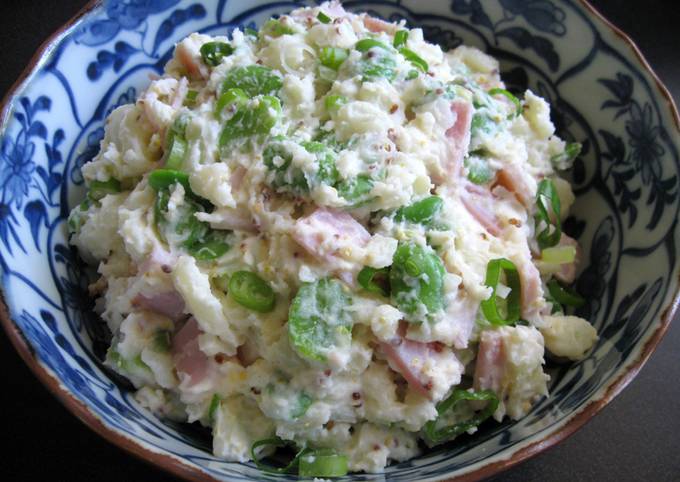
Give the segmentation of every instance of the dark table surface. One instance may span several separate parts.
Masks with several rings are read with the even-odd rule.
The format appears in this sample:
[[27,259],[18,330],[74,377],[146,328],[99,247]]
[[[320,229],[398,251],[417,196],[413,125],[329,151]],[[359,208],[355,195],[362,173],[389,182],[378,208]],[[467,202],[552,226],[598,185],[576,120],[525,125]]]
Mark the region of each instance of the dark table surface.
[[[573,481],[577,480],[660,481],[680,480],[680,327],[676,321],[638,376],[614,401],[577,433],[559,445],[496,477],[494,481]],[[19,481],[56,479],[65,481],[88,480],[106,481],[143,480],[147,482],[176,480],[170,476],[123,452],[85,427],[53,398],[26,367],[2,333],[0,337],[0,369],[2,373],[2,388],[0,392],[0,410],[3,438],[8,444],[0,457],[0,479]],[[637,1],[592,0],[593,5],[635,40],[676,100],[680,100],[680,30],[680,11],[676,1],[649,0]],[[0,94],[4,94],[18,76],[40,44],[84,5],[84,0],[32,1],[10,2],[6,0],[0,3],[0,63],[1,69]]]

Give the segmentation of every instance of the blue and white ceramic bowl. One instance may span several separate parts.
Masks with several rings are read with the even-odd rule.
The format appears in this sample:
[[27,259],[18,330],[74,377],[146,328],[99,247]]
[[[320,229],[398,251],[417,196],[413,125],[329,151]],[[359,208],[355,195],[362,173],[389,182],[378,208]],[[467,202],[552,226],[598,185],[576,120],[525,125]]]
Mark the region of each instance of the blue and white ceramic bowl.
[[[462,43],[479,46],[501,60],[505,81],[519,92],[529,87],[552,103],[555,123],[563,139],[583,141],[584,149],[571,174],[578,200],[568,228],[583,244],[585,253],[578,289],[589,297],[580,314],[594,323],[601,337],[596,347],[586,360],[552,369],[550,393],[521,421],[483,428],[479,433],[387,469],[384,475],[354,475],[347,479],[405,481],[459,477],[473,479],[489,475],[552,445],[573,432],[617,394],[640,368],[664,333],[678,306],[679,181],[680,120],[670,97],[631,42],[581,0],[378,0],[345,2],[345,7],[422,27],[428,39],[450,49]],[[106,346],[100,323],[92,312],[84,267],[67,242],[66,215],[85,193],[79,168],[97,152],[107,114],[118,105],[132,101],[170,57],[174,43],[191,32],[224,33],[236,26],[250,26],[298,6],[299,2],[254,0],[114,0],[92,3],[44,46],[40,57],[5,100],[2,113],[0,164],[0,269],[6,310],[2,309],[2,321],[12,341],[32,369],[73,412],[109,440],[180,475],[197,480],[266,480],[281,478],[262,474],[251,464],[226,463],[210,455],[208,438],[189,427],[164,423],[136,404],[125,385],[104,372],[100,361]]]

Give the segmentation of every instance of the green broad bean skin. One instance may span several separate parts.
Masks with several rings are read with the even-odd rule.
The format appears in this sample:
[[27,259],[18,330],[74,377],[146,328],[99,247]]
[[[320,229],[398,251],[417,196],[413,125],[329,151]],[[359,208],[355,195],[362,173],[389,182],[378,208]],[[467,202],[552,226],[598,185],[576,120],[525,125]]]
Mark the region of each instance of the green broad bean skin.
[[377,40],[369,38],[366,38],[359,41],[355,44],[355,49],[363,53],[362,58],[359,63],[359,69],[362,75],[362,81],[372,81],[380,78],[384,78],[391,82],[396,78],[396,61],[394,57],[394,52],[391,47]]
[[401,242],[394,255],[390,275],[391,297],[393,302],[406,316],[407,321],[415,323],[426,321],[434,314],[444,308],[443,297],[443,288],[445,269],[440,258],[431,248],[413,243]]
[[[290,191],[297,195],[301,195],[309,191],[309,187],[304,173],[299,169],[291,166],[293,155],[280,142],[284,137],[278,137],[268,144],[263,153],[263,160],[268,169],[275,173],[272,185],[275,189],[283,191]],[[277,166],[274,162],[275,157],[280,157],[283,161],[282,165]]]
[[328,148],[325,144],[315,141],[308,141],[300,143],[309,153],[316,154],[318,162],[318,169],[316,175],[317,182],[332,186],[336,184],[339,178],[339,174],[336,167],[335,160],[335,156],[332,150]]
[[266,22],[262,28],[262,35],[268,35],[272,37],[279,37],[283,35],[288,35],[293,34],[296,32],[291,28],[282,24],[279,20],[275,19],[271,19]]
[[384,78],[391,82],[395,79],[397,74],[396,69],[397,64],[393,54],[376,49],[373,49],[363,55],[362,59],[359,63],[359,67],[362,74],[362,81],[372,81],[380,78]]
[[324,103],[326,110],[330,113],[337,112],[342,106],[348,102],[347,98],[341,95],[329,95],[324,99]]
[[154,206],[154,222],[157,233],[160,239],[167,243],[173,238],[172,234],[180,237],[179,245],[186,249],[188,253],[200,261],[212,260],[220,257],[230,249],[230,245],[226,241],[227,232],[212,230],[208,223],[199,220],[195,217],[196,212],[203,211],[205,207],[192,197],[190,191],[185,195],[184,202],[178,206],[178,220],[174,225],[170,224],[167,218],[168,204],[170,196],[170,187],[174,183],[156,189],[156,199]]
[[224,149],[229,147],[234,141],[246,139],[256,136],[267,135],[281,117],[281,106],[280,102],[276,97],[270,96],[262,96],[257,99],[257,105],[245,105],[238,109],[236,113],[225,123],[219,141],[220,147]]
[[210,228],[208,223],[201,221],[196,218],[195,213],[202,211],[202,206],[195,201],[185,196],[184,203],[177,207],[181,214],[178,221],[175,226],[175,233],[180,236],[182,240],[181,245],[190,251],[196,244],[201,242],[208,235]]
[[468,171],[468,178],[473,184],[483,185],[489,183],[494,178],[494,174],[491,169],[488,161],[481,157],[471,155],[465,159],[464,164]]
[[299,395],[295,405],[292,409],[290,415],[291,419],[297,419],[305,415],[306,412],[313,402],[313,399],[309,395],[302,391]]
[[253,98],[259,95],[277,95],[282,86],[282,79],[273,70],[263,66],[257,65],[252,65],[244,67],[236,67],[228,72],[222,85],[221,94],[230,89],[238,88],[245,92],[248,98]]
[[443,206],[443,200],[437,196],[431,196],[404,207],[400,208],[395,215],[395,221],[405,221],[426,226],[433,226]]
[[312,283],[306,283],[301,286],[290,306],[288,321],[288,327],[289,341],[294,350],[303,358],[323,363],[326,359],[325,352],[344,343],[351,343],[351,318],[346,308],[351,302],[341,282],[335,279],[326,278]]
[[207,261],[217,259],[224,255],[231,247],[226,238],[229,232],[210,229],[203,239],[199,240],[194,244],[187,248],[188,252],[196,259],[200,261]]
[[373,186],[373,180],[367,175],[360,174],[356,177],[349,180],[342,181],[337,187],[338,193],[340,196],[355,206],[360,204],[369,200],[369,196]]
[[474,113],[471,123],[471,135],[475,136],[482,132],[486,133],[490,132],[492,128],[494,123],[492,119],[487,115],[478,113]]

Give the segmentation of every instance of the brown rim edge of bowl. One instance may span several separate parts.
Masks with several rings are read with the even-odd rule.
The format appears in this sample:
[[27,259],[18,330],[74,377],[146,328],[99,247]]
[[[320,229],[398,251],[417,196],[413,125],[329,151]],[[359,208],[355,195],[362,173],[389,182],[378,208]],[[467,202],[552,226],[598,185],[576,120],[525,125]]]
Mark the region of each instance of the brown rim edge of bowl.
[[[0,291],[0,322],[11,343],[34,374],[61,403],[85,425],[108,441],[147,463],[188,480],[204,482],[220,482],[216,478],[197,468],[188,465],[174,457],[149,450],[134,440],[124,436],[108,427],[81,402],[60,385],[60,381],[40,363],[29,344],[11,318],[1,290]],[[631,382],[651,355],[667,331],[680,306],[680,286],[672,301],[664,310],[660,318],[661,323],[642,349],[638,356],[618,379],[610,385],[600,399],[590,402],[570,421],[558,430],[512,454],[508,459],[495,462],[453,478],[446,479],[446,482],[473,482],[499,473],[561,442],[573,434],[603,408]],[[91,0],[79,12],[41,44],[19,77],[7,92],[0,103],[0,127],[5,126],[12,100],[46,52],[59,36],[97,6],[100,0]],[[667,101],[679,135],[680,133],[680,116],[672,96],[632,39],[614,25],[585,0],[578,1],[625,42],[631,49],[644,68],[653,78],[657,87]]]

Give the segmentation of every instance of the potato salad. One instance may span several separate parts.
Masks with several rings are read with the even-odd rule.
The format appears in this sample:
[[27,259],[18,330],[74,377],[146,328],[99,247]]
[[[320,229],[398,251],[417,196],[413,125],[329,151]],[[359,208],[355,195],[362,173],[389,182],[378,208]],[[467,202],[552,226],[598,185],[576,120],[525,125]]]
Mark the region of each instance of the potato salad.
[[350,471],[380,472],[388,463],[403,461],[494,421],[522,418],[547,393],[546,354],[561,363],[582,358],[598,338],[593,327],[584,319],[566,314],[584,301],[573,289],[580,246],[561,229],[574,199],[569,183],[557,176],[579,155],[580,145],[556,137],[548,103],[530,91],[510,93],[501,80],[497,61],[476,48],[462,46],[448,52],[424,40],[422,30],[346,12],[339,3],[327,3],[266,21],[260,31],[235,29],[228,37],[193,34],[178,43],[162,77],[155,77],[134,104],[120,106],[109,115],[99,154],[82,168],[89,194],[68,218],[72,243],[101,276],[89,289],[113,337],[104,363],[133,383],[137,402],[161,417],[201,424],[212,431],[214,455],[228,461],[253,462],[264,471],[322,477],[340,476]]

